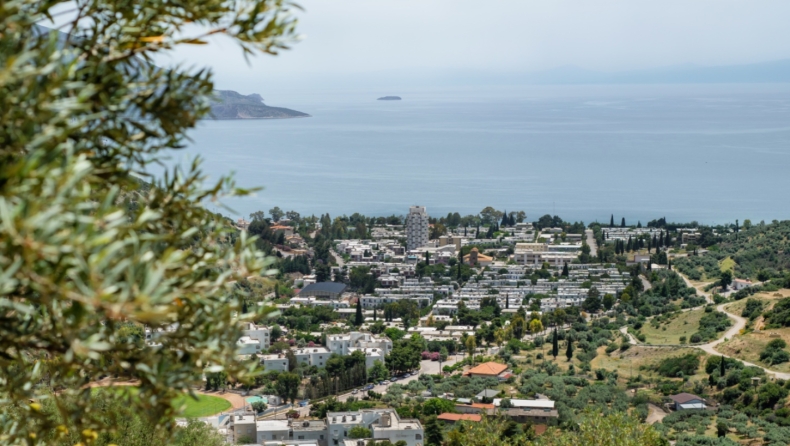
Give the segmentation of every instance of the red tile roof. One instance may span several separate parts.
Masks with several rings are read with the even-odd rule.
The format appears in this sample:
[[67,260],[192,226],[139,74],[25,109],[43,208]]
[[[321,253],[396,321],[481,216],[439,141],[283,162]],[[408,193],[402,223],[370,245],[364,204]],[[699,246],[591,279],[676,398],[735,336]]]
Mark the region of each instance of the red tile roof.
[[477,375],[496,376],[498,375],[507,369],[507,365],[493,362],[487,362],[479,365],[469,370],[466,374],[472,375],[473,374]]
[[447,413],[443,413],[436,418],[439,420],[456,422],[459,421],[469,421],[478,422],[482,419],[481,415],[475,414],[463,414]]

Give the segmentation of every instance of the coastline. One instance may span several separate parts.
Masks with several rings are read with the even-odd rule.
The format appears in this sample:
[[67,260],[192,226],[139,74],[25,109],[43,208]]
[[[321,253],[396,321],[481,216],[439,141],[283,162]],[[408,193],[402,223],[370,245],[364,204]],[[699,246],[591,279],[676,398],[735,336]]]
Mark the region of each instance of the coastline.
[[274,117],[261,117],[239,118],[240,117],[232,118],[218,118],[212,117],[200,119],[203,120],[216,120],[214,121],[223,120],[266,120],[285,119],[289,119],[308,118],[313,116],[311,115],[307,115],[305,116],[296,116]]

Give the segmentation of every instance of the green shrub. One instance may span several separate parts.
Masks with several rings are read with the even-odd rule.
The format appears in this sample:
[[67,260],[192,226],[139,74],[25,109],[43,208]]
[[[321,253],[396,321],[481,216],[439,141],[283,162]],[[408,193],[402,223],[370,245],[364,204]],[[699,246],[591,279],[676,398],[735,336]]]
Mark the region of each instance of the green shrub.
[[777,302],[771,311],[767,312],[765,316],[766,328],[777,328],[790,326],[790,298],[784,298]]
[[763,306],[762,302],[756,299],[748,298],[745,307],[741,314],[741,316],[752,320],[756,319],[761,313]]
[[699,355],[695,353],[690,353],[683,356],[663,359],[659,364],[656,370],[660,375],[668,377],[678,377],[682,375],[689,376],[695,374],[700,365]]
[[771,365],[779,364],[790,361],[790,354],[786,351],[784,349],[787,345],[785,341],[781,339],[772,339],[767,345],[760,355],[760,360]]

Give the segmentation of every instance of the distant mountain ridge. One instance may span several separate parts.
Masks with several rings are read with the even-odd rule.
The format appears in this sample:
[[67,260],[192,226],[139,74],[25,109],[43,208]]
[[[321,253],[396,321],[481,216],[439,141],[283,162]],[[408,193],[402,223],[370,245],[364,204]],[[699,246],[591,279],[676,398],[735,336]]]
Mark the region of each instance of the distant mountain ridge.
[[538,72],[526,73],[520,76],[522,82],[542,84],[567,84],[590,83],[613,84],[626,83],[782,83],[790,82],[790,59],[738,65],[706,66],[698,66],[689,64],[649,69],[615,72],[608,73],[588,70],[575,66],[566,66]]
[[265,104],[263,98],[258,94],[254,93],[246,96],[231,90],[215,90],[216,98],[211,107],[211,117],[214,119],[281,119],[286,118],[309,117],[310,115],[302,112],[286,108],[278,107],[272,107]]

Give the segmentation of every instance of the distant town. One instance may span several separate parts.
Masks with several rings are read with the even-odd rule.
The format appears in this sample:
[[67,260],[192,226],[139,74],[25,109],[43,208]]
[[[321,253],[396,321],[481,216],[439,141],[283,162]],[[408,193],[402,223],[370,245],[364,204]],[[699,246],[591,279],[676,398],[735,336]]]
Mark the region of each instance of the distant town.
[[[261,212],[234,222],[237,229],[261,236],[261,249],[277,258],[280,271],[274,285],[266,284],[262,299],[248,305],[273,305],[280,316],[245,324],[237,347],[240,358],[259,362],[268,378],[256,389],[234,387],[230,381],[219,382],[207,375],[207,386],[243,395],[235,410],[205,419],[233,441],[272,445],[360,446],[389,444],[415,446],[426,444],[425,435],[443,437],[458,422],[481,422],[481,417],[496,415],[521,425],[529,437],[537,438],[551,428],[563,425],[573,411],[565,394],[559,401],[550,389],[527,391],[525,385],[534,377],[560,375],[609,382],[608,391],[635,401],[634,389],[649,389],[664,380],[662,391],[645,393],[633,408],[652,424],[674,414],[708,413],[720,404],[698,384],[657,377],[652,387],[649,368],[677,367],[678,353],[695,364],[682,373],[695,376],[700,354],[709,353],[733,331],[724,309],[710,328],[698,317],[712,311],[713,307],[766,289],[765,271],[722,269],[717,262],[713,274],[696,265],[723,241],[755,226],[749,221],[715,227],[667,223],[664,218],[629,225],[611,215],[609,224],[570,223],[550,214],[528,223],[525,212],[505,212],[486,207],[478,216],[430,218],[427,208],[413,205],[405,217],[304,217],[274,208],[268,218]],[[671,355],[620,376],[624,364],[641,362],[628,353],[645,349],[653,353],[664,344]],[[696,315],[695,325],[681,328],[688,336],[656,336],[655,331],[686,315]],[[625,360],[611,370],[600,364],[600,355]],[[784,378],[785,374],[757,368],[764,377]],[[150,346],[156,346],[157,331],[145,330]],[[648,340],[646,326],[655,328]],[[426,427],[424,415],[433,415]],[[676,371],[662,376],[677,378]]]

